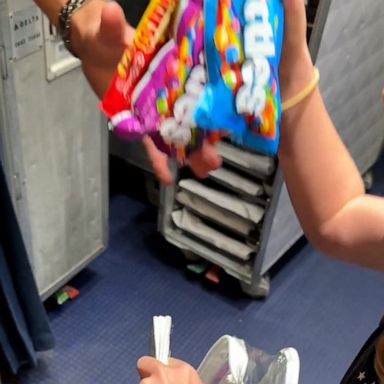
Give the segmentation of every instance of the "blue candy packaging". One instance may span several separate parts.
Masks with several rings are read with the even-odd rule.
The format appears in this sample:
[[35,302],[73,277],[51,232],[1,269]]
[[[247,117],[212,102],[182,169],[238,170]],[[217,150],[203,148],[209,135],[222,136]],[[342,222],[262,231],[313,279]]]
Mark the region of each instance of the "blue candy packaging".
[[272,155],[276,154],[279,140],[279,125],[281,113],[280,91],[278,77],[278,68],[281,54],[283,37],[283,6],[281,0],[204,0],[204,46],[208,78],[208,82],[194,112],[194,118],[196,125],[208,131],[227,130],[234,142],[253,150]]

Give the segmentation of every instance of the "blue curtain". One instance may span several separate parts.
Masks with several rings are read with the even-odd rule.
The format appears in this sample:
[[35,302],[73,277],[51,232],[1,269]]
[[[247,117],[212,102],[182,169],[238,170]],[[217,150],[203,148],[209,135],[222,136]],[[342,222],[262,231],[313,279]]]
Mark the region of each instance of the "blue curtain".
[[51,349],[55,343],[48,321],[46,313],[39,296],[28,259],[26,251],[8,190],[4,173],[0,163],[0,367],[10,369],[15,373],[23,364],[36,365],[36,352]]

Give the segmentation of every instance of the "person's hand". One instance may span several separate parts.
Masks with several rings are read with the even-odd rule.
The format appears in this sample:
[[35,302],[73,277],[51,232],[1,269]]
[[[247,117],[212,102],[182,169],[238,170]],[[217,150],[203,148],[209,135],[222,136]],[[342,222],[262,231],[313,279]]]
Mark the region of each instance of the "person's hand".
[[133,41],[134,29],[126,22],[123,10],[116,2],[107,2],[104,0],[91,0],[72,16],[71,41],[74,52],[80,57],[84,73],[90,84],[97,95],[101,99],[105,93],[109,85],[118,63],[121,58],[126,46],[130,45]]
[[[192,153],[188,159],[187,163],[197,177],[202,179],[208,176],[209,172],[220,167],[221,163],[221,159],[214,146],[206,141],[204,141],[201,147]],[[172,175],[168,165],[168,156],[157,149],[150,137],[144,137],[143,142],[150,160],[152,168],[160,181],[164,184],[170,184],[172,181]]]
[[294,96],[304,88],[310,82],[313,77],[313,66],[308,47],[306,37],[306,30],[307,26],[304,0],[283,0],[285,16],[284,25],[284,39],[279,71],[279,77],[282,102]]
[[137,369],[141,379],[140,384],[201,384],[201,381],[196,370],[188,364],[180,360],[172,358],[169,359],[168,365],[163,364],[152,357],[145,356],[140,358],[137,364]]
[[[132,43],[134,33],[134,29],[126,23],[123,9],[115,2],[106,3],[105,0],[92,0],[75,13],[72,19],[72,47],[81,60],[84,74],[98,97],[102,98],[106,91],[126,46]],[[217,168],[221,165],[221,160],[213,146],[206,141],[201,149],[197,150],[189,159],[189,165],[196,175],[201,178],[207,177],[209,171]],[[166,155],[159,151],[150,138],[146,137],[143,141],[150,161],[155,173],[160,181],[167,184],[172,182],[172,176],[168,166],[168,159]]]

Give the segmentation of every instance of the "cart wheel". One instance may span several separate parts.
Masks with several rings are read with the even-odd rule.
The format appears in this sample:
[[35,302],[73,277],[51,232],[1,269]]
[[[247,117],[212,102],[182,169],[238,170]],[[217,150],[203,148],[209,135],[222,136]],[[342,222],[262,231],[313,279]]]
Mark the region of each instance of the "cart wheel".
[[372,188],[374,180],[373,172],[370,170],[371,171],[367,171],[363,176],[363,179],[365,187],[366,190],[370,190]]
[[201,260],[201,257],[192,252],[193,251],[187,250],[182,250],[182,252],[186,260],[195,262]]
[[262,299],[266,298],[269,294],[270,290],[270,279],[268,274],[262,276],[258,282],[258,284],[252,285],[254,284],[249,284],[242,282],[240,282],[242,291],[249,296],[255,299]]

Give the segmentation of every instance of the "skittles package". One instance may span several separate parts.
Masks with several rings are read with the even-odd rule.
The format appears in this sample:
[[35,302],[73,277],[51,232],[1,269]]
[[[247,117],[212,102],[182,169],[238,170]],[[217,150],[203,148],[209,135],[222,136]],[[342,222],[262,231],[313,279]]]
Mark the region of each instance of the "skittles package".
[[281,0],[205,0],[204,7],[204,45],[208,77],[208,83],[194,113],[194,118],[197,125],[206,130],[223,130],[229,133],[233,141],[245,147],[264,153],[272,155],[276,154],[279,140],[279,125],[281,113],[280,93],[278,78],[278,67],[281,53],[283,36],[283,6]]

